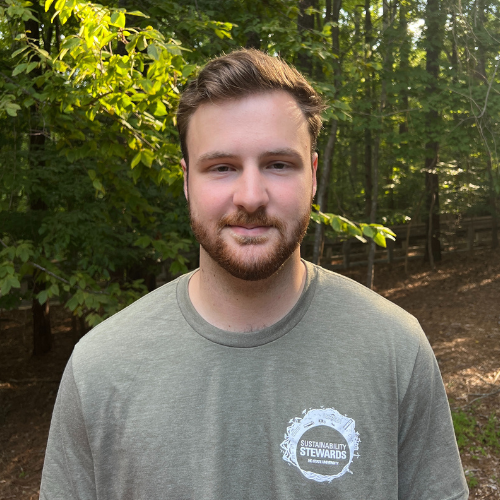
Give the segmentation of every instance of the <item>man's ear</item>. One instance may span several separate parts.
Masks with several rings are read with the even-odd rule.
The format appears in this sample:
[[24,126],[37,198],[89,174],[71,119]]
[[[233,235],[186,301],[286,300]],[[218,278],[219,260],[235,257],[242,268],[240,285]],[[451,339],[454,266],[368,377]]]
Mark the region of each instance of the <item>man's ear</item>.
[[318,158],[318,153],[315,152],[312,157],[312,173],[313,179],[312,177],[313,185],[313,189],[312,191],[313,195],[313,199],[315,195],[317,190],[317,178]]
[[188,172],[186,163],[184,159],[184,158],[180,161],[183,173],[184,189],[184,193],[187,201],[188,199]]

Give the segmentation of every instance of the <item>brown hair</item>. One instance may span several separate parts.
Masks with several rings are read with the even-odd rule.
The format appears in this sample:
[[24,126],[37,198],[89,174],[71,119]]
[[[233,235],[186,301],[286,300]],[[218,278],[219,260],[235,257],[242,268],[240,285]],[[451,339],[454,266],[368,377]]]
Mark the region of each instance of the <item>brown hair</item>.
[[288,92],[295,100],[306,118],[311,138],[312,152],[315,148],[318,135],[322,126],[321,113],[325,108],[323,100],[307,81],[303,75],[280,58],[270,56],[256,49],[241,49],[212,60],[203,68],[197,79],[190,82],[181,96],[177,112],[177,123],[183,156],[188,165],[187,132],[190,118],[201,104],[245,97],[256,93],[280,90]]

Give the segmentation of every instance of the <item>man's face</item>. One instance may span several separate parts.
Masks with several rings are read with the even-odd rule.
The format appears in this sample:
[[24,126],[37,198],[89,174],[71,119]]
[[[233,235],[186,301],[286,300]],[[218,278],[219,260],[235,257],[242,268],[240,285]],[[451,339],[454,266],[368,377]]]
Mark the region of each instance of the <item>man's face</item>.
[[312,198],[316,190],[317,154],[311,155],[311,141],[306,120],[294,99],[287,92],[273,92],[253,95],[245,98],[200,106],[192,116],[188,127],[187,146],[189,153],[189,175],[183,160],[185,194],[189,205],[192,229],[206,255],[235,277],[246,280],[260,280],[272,276],[298,248],[307,228]]

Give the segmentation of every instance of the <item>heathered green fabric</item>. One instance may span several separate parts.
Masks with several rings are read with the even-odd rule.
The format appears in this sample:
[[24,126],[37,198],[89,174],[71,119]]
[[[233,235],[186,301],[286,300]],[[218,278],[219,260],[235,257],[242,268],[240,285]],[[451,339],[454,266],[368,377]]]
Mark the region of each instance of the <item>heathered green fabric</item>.
[[417,321],[405,311],[353,281],[308,264],[306,286],[297,304],[285,318],[267,329],[248,333],[233,333],[219,330],[202,319],[190,302],[187,287],[189,274],[161,287],[96,327],[79,342],[65,371],[54,412],[43,473],[41,500],[139,500],[172,499],[233,500],[237,499],[274,500],[340,499],[351,500],[450,500],[469,498],[456,445],[447,401],[435,357]]

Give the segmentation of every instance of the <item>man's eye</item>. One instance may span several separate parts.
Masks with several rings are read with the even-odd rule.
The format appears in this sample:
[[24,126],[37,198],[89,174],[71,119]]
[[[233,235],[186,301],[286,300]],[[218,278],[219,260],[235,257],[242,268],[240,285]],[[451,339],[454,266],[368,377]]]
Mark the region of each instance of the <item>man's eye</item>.
[[218,166],[213,169],[217,172],[222,172],[220,173],[227,172],[230,170],[230,167],[225,165],[220,165],[222,166]]
[[270,165],[271,168],[277,170],[283,170],[287,168],[287,164],[282,162],[276,162]]

